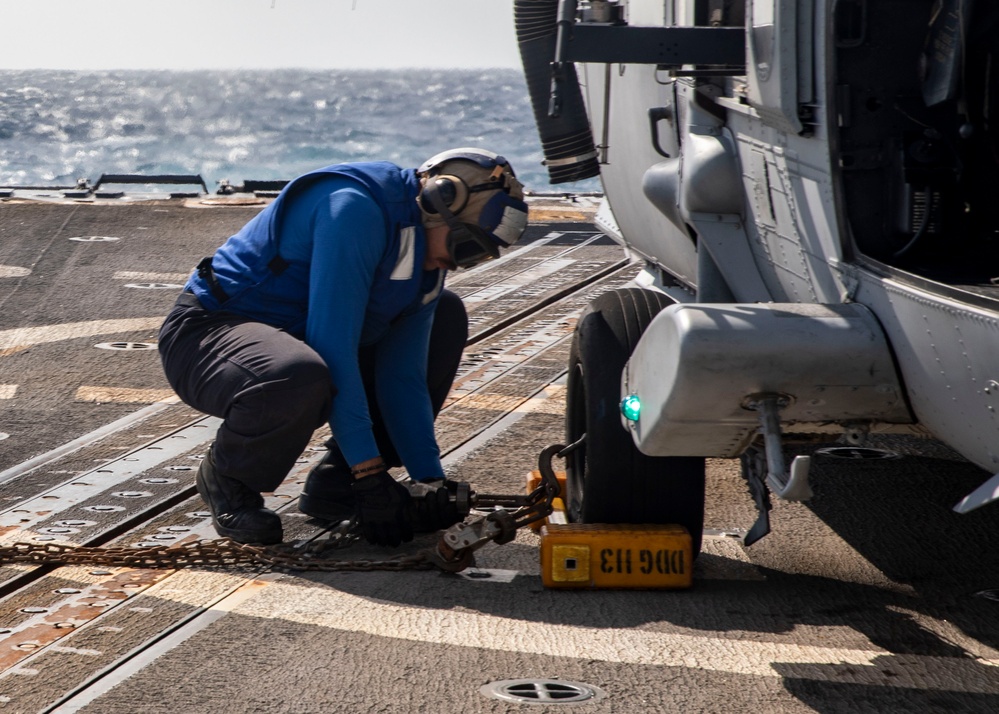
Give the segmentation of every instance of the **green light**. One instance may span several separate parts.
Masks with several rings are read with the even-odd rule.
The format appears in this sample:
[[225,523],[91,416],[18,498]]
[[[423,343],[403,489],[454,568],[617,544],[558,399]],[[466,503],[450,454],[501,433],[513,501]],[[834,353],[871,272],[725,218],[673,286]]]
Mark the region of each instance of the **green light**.
[[641,402],[639,398],[636,394],[631,394],[624,398],[621,403],[621,411],[625,418],[631,421],[638,421],[641,409]]

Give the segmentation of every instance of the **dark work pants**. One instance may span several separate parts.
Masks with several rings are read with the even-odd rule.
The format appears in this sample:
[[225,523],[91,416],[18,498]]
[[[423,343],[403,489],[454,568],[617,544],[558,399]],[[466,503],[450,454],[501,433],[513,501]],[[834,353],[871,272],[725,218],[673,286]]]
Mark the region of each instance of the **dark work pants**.
[[[167,379],[180,398],[193,408],[224,420],[217,433],[213,453],[219,471],[260,492],[272,491],[281,483],[310,440],[314,431],[328,421],[335,389],[324,361],[312,348],[284,331],[224,310],[206,311],[193,294],[183,293],[160,329],[159,351]],[[427,382],[435,416],[439,413],[454,380],[468,333],[467,315],[459,296],[445,289],[438,303],[430,339]],[[388,465],[401,465],[378,410],[371,349],[362,349],[359,356],[376,442]]]

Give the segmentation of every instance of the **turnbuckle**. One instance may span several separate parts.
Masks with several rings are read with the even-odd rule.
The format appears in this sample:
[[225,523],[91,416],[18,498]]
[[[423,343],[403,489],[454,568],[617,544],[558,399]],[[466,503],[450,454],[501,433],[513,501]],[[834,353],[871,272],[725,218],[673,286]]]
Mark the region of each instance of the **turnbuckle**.
[[485,517],[468,524],[462,522],[452,526],[443,533],[436,546],[428,554],[429,560],[436,566],[448,572],[460,572],[473,563],[474,552],[492,540],[502,545],[514,539],[517,527],[511,513],[502,509],[490,513]]
[[[470,494],[469,501],[476,508],[492,507],[496,509],[472,523],[458,523],[445,530],[435,547],[426,553],[428,560],[439,568],[448,572],[460,572],[472,564],[475,551],[491,541],[502,544],[512,541],[518,528],[545,518],[553,512],[553,500],[559,496],[560,486],[551,463],[552,457],[564,455],[565,447],[559,444],[547,447],[540,453],[538,468],[541,475],[540,484],[529,494],[521,496],[517,495]],[[507,510],[506,506],[516,506],[516,510]]]

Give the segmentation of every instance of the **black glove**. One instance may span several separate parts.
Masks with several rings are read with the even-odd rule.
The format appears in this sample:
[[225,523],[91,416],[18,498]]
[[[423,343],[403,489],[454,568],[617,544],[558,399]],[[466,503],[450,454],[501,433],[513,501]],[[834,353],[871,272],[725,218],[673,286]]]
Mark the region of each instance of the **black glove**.
[[417,532],[432,532],[446,528],[463,520],[468,511],[462,513],[456,499],[456,495],[459,483],[446,479],[414,483],[410,490],[413,496],[414,514],[414,524]]
[[398,483],[385,470],[354,480],[352,486],[357,516],[363,535],[368,542],[377,545],[397,546],[402,542],[407,542],[413,540],[412,507],[412,499],[406,487]]

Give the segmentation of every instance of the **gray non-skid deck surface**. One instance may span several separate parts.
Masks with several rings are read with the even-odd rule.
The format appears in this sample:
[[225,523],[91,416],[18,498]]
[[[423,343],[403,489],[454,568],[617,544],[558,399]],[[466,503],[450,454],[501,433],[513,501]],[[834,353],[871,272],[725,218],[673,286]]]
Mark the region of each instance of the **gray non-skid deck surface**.
[[[40,711],[108,667],[111,671],[60,711],[103,712],[449,712],[556,711],[566,706],[524,706],[484,697],[478,687],[491,680],[556,677],[596,685],[608,696],[580,707],[585,712],[689,711],[732,712],[994,711],[999,708],[999,633],[996,602],[974,594],[999,586],[999,515],[986,509],[960,518],[947,509],[981,477],[962,463],[911,454],[892,464],[859,464],[817,460],[811,504],[774,503],[773,534],[748,550],[723,533],[747,529],[755,516],[735,461],[710,461],[706,527],[711,530],[690,592],[562,592],[545,590],[540,584],[537,535],[521,532],[514,543],[483,549],[477,563],[493,577],[475,579],[435,572],[278,574],[129,571],[63,567],[2,601],[9,628],[37,622],[35,646],[20,630],[17,650],[0,644],[0,662],[19,662],[0,677],[0,704],[5,712]],[[193,209],[174,205],[62,206],[0,204],[0,265],[31,267],[29,277],[0,279],[0,331],[113,318],[159,318],[173,301],[173,291],[125,288],[115,272],[184,273],[256,209]],[[515,327],[469,350],[460,387],[440,426],[442,444],[460,445],[475,423],[501,422],[491,439],[447,462],[449,472],[489,492],[519,492],[542,447],[561,439],[565,389],[557,382],[572,318],[553,308],[524,335]],[[6,469],[147,405],[141,402],[77,402],[80,386],[163,389],[152,353],[105,354],[92,345],[105,340],[155,340],[155,330],[146,328],[39,343],[0,358],[0,385],[18,385],[13,398],[1,400],[0,469]],[[16,508],[29,489],[39,493],[198,418],[183,406],[170,406],[131,428],[0,487],[0,510]],[[294,510],[294,494],[317,451],[310,451],[272,502],[282,505],[289,534],[306,533],[311,526]],[[180,520],[204,527],[201,503],[194,497],[119,541],[145,539]],[[81,623],[68,636],[44,647],[54,628],[40,623],[76,613]],[[574,228],[553,223],[536,226],[531,241]],[[71,236],[117,234],[120,242],[69,242]],[[358,545],[355,557],[386,557],[395,552]],[[76,611],[22,612],[22,608],[57,608],[76,596]],[[472,275],[453,284],[468,295],[475,285]],[[558,236],[534,254],[557,250]],[[190,471],[155,473],[190,480]],[[517,353],[525,344],[538,351],[527,358]],[[431,543],[426,537],[402,552]]]
[[[0,399],[0,431],[10,435],[0,447],[0,472],[136,410],[158,392],[169,393],[154,349],[110,351],[93,347],[106,342],[156,343],[158,328],[193,266],[246,222],[260,207],[190,208],[174,201],[117,205],[6,203],[0,206],[0,265],[30,270],[29,274],[0,278],[0,385],[16,389],[12,398]],[[538,224],[525,239],[526,244],[548,232],[550,224]],[[119,393],[89,390],[80,387],[116,387]],[[614,251],[604,241],[604,255]]]

